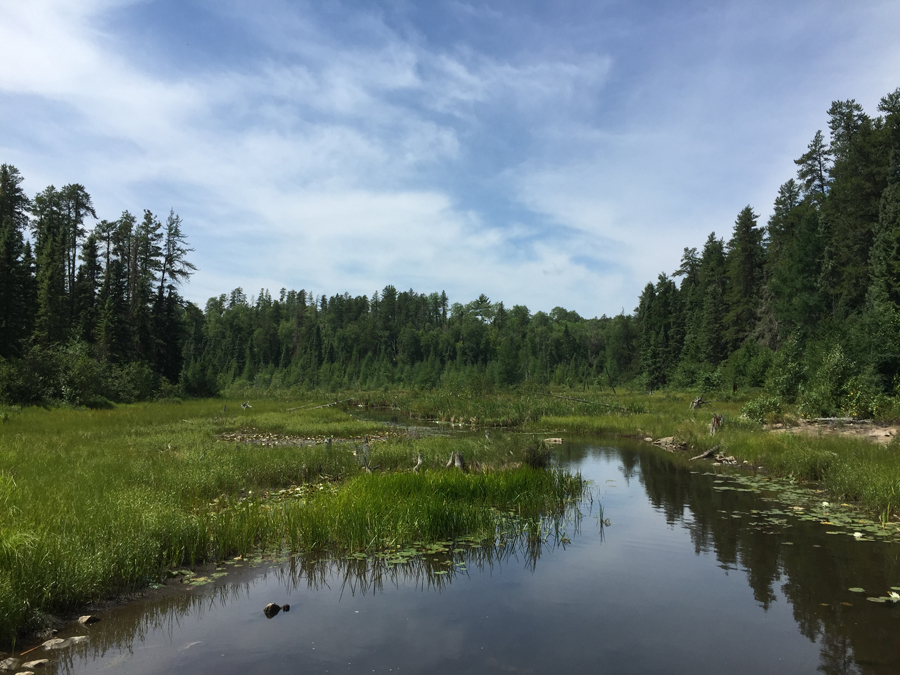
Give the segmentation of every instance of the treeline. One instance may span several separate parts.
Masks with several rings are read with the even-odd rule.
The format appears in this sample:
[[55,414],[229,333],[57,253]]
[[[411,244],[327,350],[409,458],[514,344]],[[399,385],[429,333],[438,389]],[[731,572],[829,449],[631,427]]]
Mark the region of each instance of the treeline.
[[600,383],[607,386],[632,380],[637,374],[635,321],[629,316],[587,319],[561,308],[532,314],[524,305],[507,309],[502,302],[493,303],[484,295],[466,305],[449,303],[446,293],[420,294],[388,286],[371,297],[343,295],[315,297],[303,291],[282,291],[276,300],[265,289],[250,303],[241,288],[207,302],[204,323],[197,323],[188,344],[183,386],[187,394],[207,394],[237,384],[273,387],[375,388],[393,385],[428,387],[443,385],[474,389],[523,383],[583,385]]
[[203,311],[179,297],[178,286],[194,269],[179,218],[172,212],[163,224],[148,210],[140,222],[129,213],[88,230],[84,221],[97,216],[83,186],[50,187],[28,200],[15,167],[3,165],[0,180],[0,397],[9,402],[133,400],[159,394],[213,395],[229,387],[376,388],[395,385],[480,389],[524,384],[712,390],[759,387],[771,393],[770,405],[798,401],[804,413],[870,415],[892,402],[900,385],[900,88],[879,101],[878,116],[871,117],[854,101],[836,101],[828,111],[828,138],[819,130],[797,162],[797,174],[779,188],[772,216],[764,226],[749,205],[738,214],[728,241],[712,232],[701,249],[685,248],[679,268],[645,287],[634,314],[587,319],[559,307],[548,313],[492,302],[484,295],[467,304],[451,303],[445,293],[421,294],[388,286],[370,296],[321,296],[283,289],[275,299],[264,289],[249,299],[241,288],[209,300]]
[[900,384],[900,108],[900,88],[879,101],[879,116],[871,117],[853,100],[834,102],[828,111],[829,140],[818,130],[803,155],[795,161],[798,175],[783,184],[776,195],[773,215],[763,227],[749,205],[739,213],[728,242],[711,233],[701,250],[686,248],[674,279],[664,274],[643,290],[637,311],[641,372],[647,387],[692,387],[765,386],[771,393],[789,402],[799,401],[807,414],[874,414]]
[[116,221],[102,220],[89,230],[87,220],[97,218],[91,197],[82,185],[49,186],[30,200],[23,190],[23,178],[15,167],[4,164],[0,166],[0,397],[7,402],[24,403],[63,401],[78,404],[101,404],[108,400],[125,401],[144,399],[175,386],[181,375],[188,306],[177,292],[178,285],[194,271],[179,217],[172,212],[164,223],[147,210],[140,221],[126,210]]

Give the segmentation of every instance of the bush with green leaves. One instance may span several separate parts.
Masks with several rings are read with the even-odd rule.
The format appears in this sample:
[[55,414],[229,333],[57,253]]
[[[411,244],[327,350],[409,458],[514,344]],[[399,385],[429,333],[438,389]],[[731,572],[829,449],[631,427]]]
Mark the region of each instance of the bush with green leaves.
[[762,396],[750,401],[741,408],[741,416],[756,423],[761,424],[765,422],[766,415],[772,413],[782,413],[782,403],[780,398],[776,396]]

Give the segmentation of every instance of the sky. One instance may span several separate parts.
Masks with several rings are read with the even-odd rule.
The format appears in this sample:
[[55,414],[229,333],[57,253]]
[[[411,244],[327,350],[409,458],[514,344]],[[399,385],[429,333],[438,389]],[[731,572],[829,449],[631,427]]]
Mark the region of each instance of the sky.
[[0,3],[0,162],[17,166],[30,197],[50,185],[83,184],[102,220],[149,209],[163,220],[172,209],[181,217],[198,269],[181,294],[203,307],[207,299],[240,287],[250,296],[287,289],[368,296],[388,285],[421,293],[446,291],[451,302],[469,302],[480,295],[536,311],[563,307],[587,317],[631,313],[645,284],[677,269],[685,246],[701,248],[710,231],[728,240],[738,213],[749,203],[765,225],[779,186],[797,173],[795,163],[819,128],[827,131],[827,111],[833,100],[855,99],[873,116],[881,97],[900,87],[900,1],[760,0],[424,1],[32,0]]

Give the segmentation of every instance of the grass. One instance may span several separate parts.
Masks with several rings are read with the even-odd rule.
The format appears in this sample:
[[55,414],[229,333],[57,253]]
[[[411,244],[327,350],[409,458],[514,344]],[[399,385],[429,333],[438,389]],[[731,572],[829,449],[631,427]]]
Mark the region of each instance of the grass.
[[[626,398],[636,410],[642,403],[647,411],[629,415],[615,414],[590,415],[578,414],[545,416],[529,427],[549,431],[561,430],[582,434],[601,433],[658,438],[671,437],[686,445],[694,455],[718,445],[724,453],[780,476],[818,483],[837,500],[854,503],[864,510],[887,519],[900,512],[900,441],[887,446],[877,445],[863,439],[839,436],[795,434],[774,434],[763,430],[761,426],[740,417],[741,401],[713,401],[711,406],[699,411],[689,409],[690,394],[671,394],[652,396],[628,394]],[[714,436],[708,435],[712,412],[725,414],[725,428]]]
[[[401,413],[458,426],[502,426],[537,432],[601,433],[658,438],[673,436],[697,454],[717,444],[728,454],[783,476],[817,481],[840,501],[853,501],[886,521],[900,510],[900,449],[851,438],[770,434],[739,416],[742,401],[722,400],[701,411],[689,410],[689,394],[584,393],[567,391],[552,394],[524,391],[475,396],[464,392],[396,392],[256,401],[245,411],[237,401],[205,400],[121,406],[113,410],[5,409],[0,417],[0,640],[10,641],[23,632],[41,627],[47,614],[64,613],[97,599],[149,585],[169,567],[218,560],[260,549],[368,557],[420,543],[471,537],[498,540],[519,536],[538,543],[549,526],[546,519],[564,517],[584,488],[579,477],[533,468],[547,465],[547,448],[523,435],[437,437],[357,419],[329,402],[352,397],[356,405],[383,405]],[[472,471],[466,474],[444,467],[454,453],[461,453]],[[725,429],[712,438],[708,430],[712,411],[726,415]],[[292,446],[266,442],[272,436],[291,438]],[[229,442],[221,439],[236,437],[260,442]],[[375,472],[364,471],[362,457]]]
[[[523,439],[484,440],[419,437],[360,420],[335,407],[316,407],[328,400],[260,401],[245,411],[234,401],[190,401],[122,406],[112,410],[10,409],[0,427],[0,640],[14,641],[17,635],[42,627],[48,614],[66,613],[95,600],[143,587],[160,579],[166,568],[221,559],[259,549],[326,552],[373,551],[416,541],[432,541],[463,536],[492,537],[539,530],[542,516],[560,513],[582,493],[581,479],[552,471],[536,471],[524,465],[528,443]],[[248,432],[288,435],[306,444],[289,446],[225,442],[221,435]],[[472,473],[444,469],[448,456],[461,451]],[[367,474],[360,463],[366,433],[378,436],[369,446],[368,462],[377,472]],[[417,473],[410,472],[421,454],[424,463]],[[326,445],[323,438],[350,439]]]

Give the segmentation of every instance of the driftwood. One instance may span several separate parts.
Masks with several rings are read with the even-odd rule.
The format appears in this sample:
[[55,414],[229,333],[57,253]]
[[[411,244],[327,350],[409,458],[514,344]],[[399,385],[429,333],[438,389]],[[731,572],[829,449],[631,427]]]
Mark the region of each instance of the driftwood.
[[714,435],[720,430],[724,427],[724,416],[720,414],[714,414],[710,426],[710,436]]
[[697,397],[691,401],[689,408],[692,409],[700,409],[704,405],[709,405],[709,402],[703,400],[702,397]]
[[715,445],[701,454],[691,458],[690,461],[693,461],[699,459],[703,459],[708,458],[712,456],[720,449],[721,445]]
[[[348,398],[340,401],[337,401],[322,405],[317,406],[311,409],[317,409],[332,406],[341,403],[353,400],[352,398]],[[310,408],[314,404],[308,404],[303,406],[287,409],[286,412],[294,412],[296,411]]]
[[418,455],[418,459],[417,464],[413,467],[412,472],[417,473],[419,469],[422,465],[424,461],[423,456],[420,452]]
[[839,423],[847,424],[866,423],[872,423],[874,420],[859,419],[850,417],[826,417],[824,418],[814,418],[810,420],[811,422],[832,424]]
[[352,398],[348,398],[343,400],[337,401],[322,405],[312,408],[313,410],[331,406],[352,400]]
[[466,471],[466,465],[465,461],[461,452],[451,452],[450,457],[446,465],[446,468],[450,468],[454,466],[464,472]]

